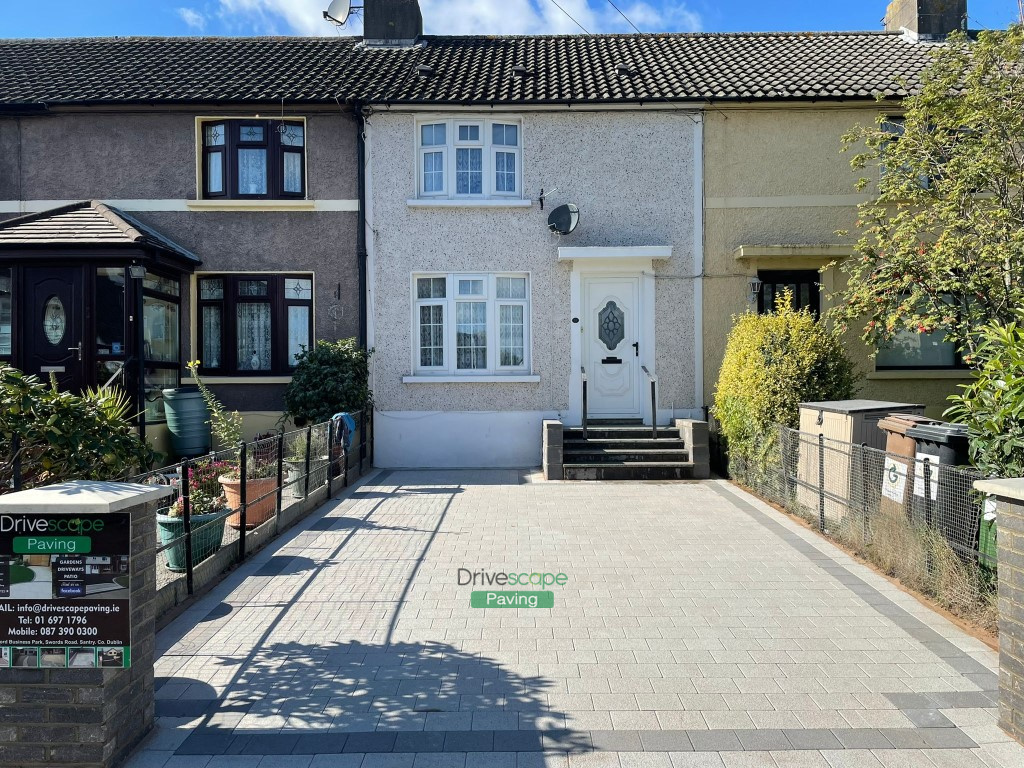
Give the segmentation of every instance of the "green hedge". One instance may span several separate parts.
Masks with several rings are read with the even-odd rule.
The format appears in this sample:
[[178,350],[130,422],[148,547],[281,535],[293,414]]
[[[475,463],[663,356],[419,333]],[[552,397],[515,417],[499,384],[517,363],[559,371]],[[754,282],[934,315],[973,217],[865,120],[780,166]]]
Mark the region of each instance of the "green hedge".
[[746,473],[766,468],[777,450],[777,425],[798,426],[799,402],[850,398],[855,390],[855,371],[838,334],[817,319],[806,309],[799,311],[792,309],[792,294],[785,292],[777,298],[775,312],[767,314],[747,313],[734,318],[734,325],[728,336],[724,358],[716,388],[713,412],[729,448],[730,470],[742,479]]

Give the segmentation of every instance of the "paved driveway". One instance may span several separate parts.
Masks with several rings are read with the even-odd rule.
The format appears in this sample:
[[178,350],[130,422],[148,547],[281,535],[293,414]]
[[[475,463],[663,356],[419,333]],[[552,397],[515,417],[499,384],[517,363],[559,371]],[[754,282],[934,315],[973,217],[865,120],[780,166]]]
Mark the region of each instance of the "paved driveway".
[[[544,482],[530,473],[514,471],[384,471],[320,511],[263,551],[159,635],[157,729],[133,758],[131,766],[341,766],[345,768],[605,768],[716,766],[1023,766],[1024,750],[995,726],[996,654],[823,540],[725,482],[645,484]],[[566,574],[565,584],[552,586],[554,608],[472,608],[470,585],[459,585],[459,571]]]

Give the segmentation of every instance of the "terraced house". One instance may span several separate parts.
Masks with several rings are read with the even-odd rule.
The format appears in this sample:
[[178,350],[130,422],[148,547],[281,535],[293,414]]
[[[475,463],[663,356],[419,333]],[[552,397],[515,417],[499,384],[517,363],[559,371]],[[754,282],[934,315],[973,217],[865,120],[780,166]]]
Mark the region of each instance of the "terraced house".
[[[274,420],[296,351],[314,339],[358,335],[373,349],[377,463],[382,466],[549,466],[551,476],[684,477],[706,472],[698,421],[706,417],[731,316],[748,308],[766,309],[784,286],[793,286],[798,302],[820,312],[838,273],[818,269],[851,253],[850,240],[834,233],[852,225],[860,198],[838,139],[853,124],[891,113],[928,61],[931,47],[966,18],[964,2],[893,3],[881,32],[467,37],[425,36],[416,0],[368,0],[363,38],[7,41],[0,48],[0,211],[13,218],[0,225],[0,277],[7,284],[0,355],[34,373],[57,369],[68,387],[101,382],[120,370],[146,407],[146,428],[157,431],[160,388],[180,381],[182,361],[197,356],[228,405],[247,412],[250,433]],[[944,339],[917,337],[866,362],[865,395],[939,405],[962,370]],[[598,429],[587,442],[577,430],[587,418]],[[543,421],[550,438],[541,456]]]
[[0,43],[0,237],[0,358],[36,375],[53,373],[69,389],[115,382],[133,391],[141,413],[140,428],[160,449],[167,450],[161,390],[183,382],[184,363],[193,358],[226,405],[244,412],[249,435],[275,423],[296,353],[315,338],[343,338],[360,333],[357,123],[339,88],[336,72],[351,69],[352,45],[317,39],[123,39],[11,40]]

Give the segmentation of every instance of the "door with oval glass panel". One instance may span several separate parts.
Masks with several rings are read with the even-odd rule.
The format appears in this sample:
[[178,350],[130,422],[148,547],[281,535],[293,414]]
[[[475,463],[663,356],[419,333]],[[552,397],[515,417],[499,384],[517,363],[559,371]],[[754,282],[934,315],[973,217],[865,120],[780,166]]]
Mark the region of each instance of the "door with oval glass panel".
[[83,357],[86,353],[84,341],[84,275],[82,267],[25,269],[25,298],[21,325],[24,335],[25,373],[39,375],[44,382],[53,372],[61,389],[79,392],[84,383],[84,369]]
[[583,361],[588,377],[588,415],[597,418],[641,418],[640,385],[639,329],[640,309],[640,281],[638,277],[583,277],[583,290],[586,312],[583,330]]

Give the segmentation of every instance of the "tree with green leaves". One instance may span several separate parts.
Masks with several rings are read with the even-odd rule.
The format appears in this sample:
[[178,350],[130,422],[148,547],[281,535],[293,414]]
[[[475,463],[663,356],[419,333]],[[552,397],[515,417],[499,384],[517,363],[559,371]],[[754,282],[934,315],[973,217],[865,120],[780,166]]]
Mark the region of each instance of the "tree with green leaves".
[[[982,327],[1012,323],[1015,310],[1024,304],[1024,71],[1024,27],[1016,25],[1005,31],[981,32],[975,41],[956,34],[933,52],[934,60],[921,75],[920,86],[902,103],[902,118],[882,114],[874,126],[856,128],[843,137],[844,149],[855,151],[851,166],[860,171],[878,170],[876,193],[858,209],[860,236],[853,255],[840,264],[848,283],[833,297],[838,300],[830,315],[842,328],[859,327],[864,340],[875,347],[891,343],[902,333],[943,332],[973,366]],[[858,189],[870,188],[871,180],[867,175],[858,182]]]

